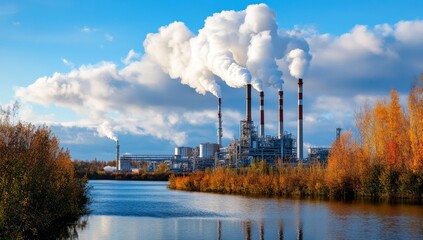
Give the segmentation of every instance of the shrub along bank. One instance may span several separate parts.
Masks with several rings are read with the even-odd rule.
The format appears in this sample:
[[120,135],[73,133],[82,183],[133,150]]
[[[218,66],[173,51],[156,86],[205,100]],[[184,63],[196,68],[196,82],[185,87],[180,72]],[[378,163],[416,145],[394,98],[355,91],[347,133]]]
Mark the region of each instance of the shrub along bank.
[[0,165],[0,239],[22,239],[31,238],[48,239],[58,237],[51,234],[54,229],[56,233],[59,227],[78,219],[80,215],[86,213],[86,208],[88,201],[88,191],[86,179],[75,178],[74,170],[71,160],[70,153],[59,146],[59,140],[46,126],[38,127],[28,123],[14,122],[11,118],[10,110],[0,110]]

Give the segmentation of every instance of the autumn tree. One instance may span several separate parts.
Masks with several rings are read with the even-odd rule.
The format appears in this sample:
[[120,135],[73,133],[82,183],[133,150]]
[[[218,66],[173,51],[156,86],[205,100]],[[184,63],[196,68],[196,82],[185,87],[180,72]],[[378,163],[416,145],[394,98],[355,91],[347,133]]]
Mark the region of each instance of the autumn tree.
[[170,168],[169,167],[166,163],[163,162],[161,163],[157,166],[156,173],[161,174],[168,174],[170,172]]
[[7,110],[0,114],[0,232],[0,239],[39,238],[51,237],[48,232],[56,224],[66,222],[72,219],[76,219],[84,212],[88,200],[86,182],[76,178],[74,174],[74,168],[72,164],[69,151],[62,149],[57,138],[48,127],[44,126],[37,127],[29,123],[15,122],[12,118],[11,111]]
[[388,119],[386,133],[387,131],[386,144],[386,162],[388,166],[393,168],[396,170],[404,170],[410,157],[410,141],[408,133],[409,124],[403,109],[399,102],[399,95],[395,90],[391,90],[390,97],[390,102],[388,108]]
[[332,144],[331,149],[328,160],[328,164],[326,174],[326,181],[328,185],[331,196],[345,197],[349,197],[354,194],[354,189],[358,181],[358,177],[356,169],[355,160],[355,156],[357,149],[357,145],[352,137],[352,133],[350,130],[349,132],[342,134],[341,137]]
[[412,155],[411,167],[415,172],[419,171],[419,172],[423,171],[423,75],[422,75],[419,82],[412,88],[408,97],[408,103],[409,125],[409,132],[410,143]]

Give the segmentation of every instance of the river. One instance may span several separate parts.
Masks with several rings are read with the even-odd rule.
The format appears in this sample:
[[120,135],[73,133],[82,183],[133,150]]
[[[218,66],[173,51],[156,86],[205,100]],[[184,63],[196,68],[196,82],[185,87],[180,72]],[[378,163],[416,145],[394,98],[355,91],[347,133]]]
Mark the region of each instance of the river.
[[169,190],[166,182],[120,181],[90,181],[92,201],[90,208],[92,212],[88,217],[85,226],[78,229],[77,234],[80,239],[192,239],[423,239],[423,206],[406,204],[379,204],[360,202],[317,201],[268,198],[260,198]]

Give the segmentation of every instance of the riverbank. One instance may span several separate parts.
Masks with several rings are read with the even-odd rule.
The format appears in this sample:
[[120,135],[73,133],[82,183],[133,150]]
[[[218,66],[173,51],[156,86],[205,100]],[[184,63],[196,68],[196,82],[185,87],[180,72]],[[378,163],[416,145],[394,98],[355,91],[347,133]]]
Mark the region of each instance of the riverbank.
[[145,181],[168,181],[169,179],[170,173],[154,173],[156,172],[150,173],[125,173],[121,172],[115,173],[106,173],[103,171],[104,172],[100,172],[86,173],[86,177],[90,180],[124,180]]
[[[359,179],[339,179],[338,184],[332,184],[332,179],[328,177],[328,171],[327,167],[317,164],[306,166],[299,165],[280,168],[274,168],[269,166],[264,162],[256,163],[249,167],[240,169],[226,168],[209,169],[205,171],[198,171],[192,174],[183,176],[171,176],[169,179],[169,188],[178,190],[221,193],[226,194],[251,195],[258,196],[300,198],[357,199],[411,199],[419,201],[423,200],[423,174],[415,174],[412,172],[393,172],[389,169],[381,167],[372,167],[373,171],[359,182]],[[395,176],[387,179],[386,175]]]

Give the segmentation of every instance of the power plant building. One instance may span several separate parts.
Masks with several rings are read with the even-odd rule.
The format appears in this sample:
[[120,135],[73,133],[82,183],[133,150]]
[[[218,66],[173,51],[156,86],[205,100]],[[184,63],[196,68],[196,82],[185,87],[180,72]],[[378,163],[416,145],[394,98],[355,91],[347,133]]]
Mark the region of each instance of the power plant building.
[[278,159],[285,161],[292,161],[296,159],[296,140],[293,135],[283,131],[283,105],[282,107],[283,101],[281,98],[284,94],[279,91],[279,113],[279,129],[278,136],[269,136],[264,134],[264,93],[260,91],[260,124],[259,133],[257,133],[254,123],[251,117],[251,84],[246,84],[246,119],[240,121],[240,138],[232,141],[225,150],[227,151],[219,153],[219,159],[225,160],[225,165],[236,167],[247,166],[253,163],[253,161],[266,161],[271,164],[275,164]]
[[[251,103],[252,96],[251,93],[252,87],[250,83],[245,86],[246,92],[246,108],[245,119],[240,121],[239,134],[239,139],[233,139],[227,147],[222,146],[222,116],[221,109],[222,99],[218,97],[218,114],[217,143],[208,142],[199,144],[196,148],[188,147],[175,147],[174,151],[174,155],[125,155],[118,159],[118,169],[122,171],[126,171],[130,170],[131,161],[155,163],[164,162],[176,171],[191,171],[200,170],[210,167],[222,166],[237,167],[249,166],[255,161],[265,161],[272,165],[276,164],[278,160],[287,163],[293,163],[304,160],[302,152],[303,150],[303,85],[302,79],[298,79],[298,122],[297,137],[288,132],[284,131],[283,104],[283,89],[278,90],[278,101],[278,128],[276,136],[266,135],[264,131],[265,122],[264,115],[264,91],[259,91],[259,117],[260,121],[257,129],[252,120]],[[329,148],[312,148],[308,150],[309,159],[324,161],[328,158]],[[340,129],[337,129],[337,136],[339,139]],[[119,151],[119,146],[117,142],[117,151]]]

